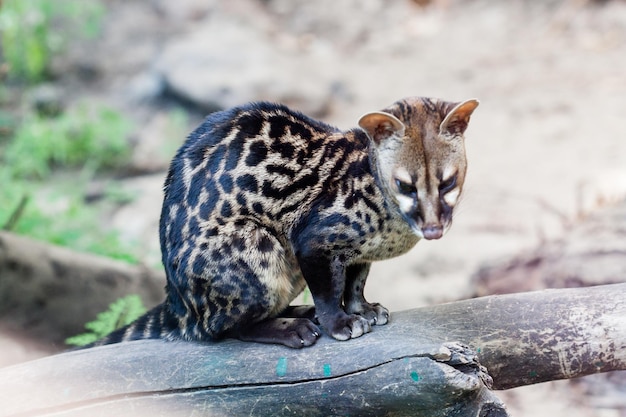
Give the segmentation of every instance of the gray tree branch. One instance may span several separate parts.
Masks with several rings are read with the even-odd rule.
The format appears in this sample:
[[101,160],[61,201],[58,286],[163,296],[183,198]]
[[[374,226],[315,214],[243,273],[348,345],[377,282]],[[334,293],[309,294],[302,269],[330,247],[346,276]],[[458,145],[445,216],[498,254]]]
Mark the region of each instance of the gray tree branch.
[[358,339],[340,343],[325,336],[313,347],[300,350],[228,340],[209,344],[148,340],[71,352],[0,370],[0,416],[45,415],[128,415],[134,409],[141,415],[191,415],[196,412],[211,416],[272,415],[447,416],[507,416],[504,407],[488,388],[490,380],[481,364],[487,367],[497,390],[557,379],[571,378],[598,372],[626,369],[626,283],[589,288],[565,289],[487,297],[394,313],[391,322]]

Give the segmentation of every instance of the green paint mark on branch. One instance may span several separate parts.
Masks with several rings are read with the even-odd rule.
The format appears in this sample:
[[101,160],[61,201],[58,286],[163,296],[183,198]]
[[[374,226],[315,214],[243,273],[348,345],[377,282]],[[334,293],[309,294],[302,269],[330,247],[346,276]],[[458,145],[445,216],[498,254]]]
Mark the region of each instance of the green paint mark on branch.
[[283,377],[286,375],[287,371],[287,359],[283,357],[280,357],[278,361],[276,367],[276,372],[279,377]]
[[417,372],[416,371],[412,371],[410,374],[411,379],[416,382],[418,382],[420,378]]
[[324,364],[323,369],[324,377],[330,377],[331,375],[331,365],[329,364]]

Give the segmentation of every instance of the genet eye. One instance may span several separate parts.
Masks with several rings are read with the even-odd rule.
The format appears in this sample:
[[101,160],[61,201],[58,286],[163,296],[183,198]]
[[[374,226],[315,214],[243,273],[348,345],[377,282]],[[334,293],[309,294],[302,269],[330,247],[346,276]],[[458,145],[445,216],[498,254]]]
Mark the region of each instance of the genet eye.
[[442,193],[446,193],[450,191],[456,187],[457,183],[457,175],[455,174],[444,181],[440,182],[439,187],[440,192]]
[[417,194],[417,190],[414,184],[409,183],[399,180],[401,179],[396,179],[395,182],[397,188],[400,193],[409,196],[413,197]]

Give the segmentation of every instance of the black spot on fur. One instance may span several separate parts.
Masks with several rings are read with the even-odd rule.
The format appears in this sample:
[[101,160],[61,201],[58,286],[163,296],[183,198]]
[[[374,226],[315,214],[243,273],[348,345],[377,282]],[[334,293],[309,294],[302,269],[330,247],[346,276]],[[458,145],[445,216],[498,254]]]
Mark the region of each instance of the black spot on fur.
[[271,138],[277,140],[283,137],[286,133],[286,128],[289,124],[289,120],[283,116],[273,116],[269,118],[270,128],[268,133]]
[[200,205],[199,214],[200,218],[204,219],[208,219],[214,210],[219,199],[219,195],[216,193],[209,195],[207,199],[204,203]]
[[227,201],[225,201],[222,205],[220,213],[223,217],[227,218],[232,216],[232,209],[231,204]]
[[235,237],[232,242],[232,244],[235,249],[236,250],[241,252],[245,250],[246,246],[245,244],[245,240],[239,237]]
[[264,119],[261,114],[256,113],[247,114],[243,115],[237,120],[240,130],[250,137],[252,137],[260,135],[263,127]]
[[266,253],[271,252],[274,248],[274,244],[272,240],[266,236],[263,236],[259,239],[258,244],[258,248],[262,253]]
[[311,130],[306,125],[298,123],[292,123],[288,125],[290,131],[292,135],[296,135],[300,136],[303,140],[307,141],[311,140],[313,136]]
[[253,175],[249,174],[245,174],[237,178],[236,182],[238,187],[244,191],[248,191],[254,193],[258,193],[258,183],[256,179]]
[[288,160],[292,159],[294,155],[296,150],[294,146],[290,143],[281,141],[276,138],[273,138],[277,140],[272,143],[270,148],[274,152],[280,153],[281,157]]
[[303,165],[305,164],[307,155],[305,151],[301,150],[297,152],[296,161],[299,165]]
[[279,189],[274,187],[270,181],[266,180],[263,184],[262,189],[262,194],[266,197],[274,199],[279,199],[282,197],[288,197],[285,192],[284,192]]
[[262,204],[258,202],[256,202],[252,205],[252,209],[253,209],[255,213],[260,215],[264,214],[264,210]]
[[225,193],[231,193],[233,189],[233,180],[231,175],[225,173],[220,177],[219,182],[223,189]]
[[226,162],[224,168],[227,171],[231,171],[235,169],[243,152],[245,142],[247,138],[244,131],[240,131],[230,143],[226,157]]
[[222,245],[221,249],[221,253],[222,257],[228,257],[232,255],[232,248],[230,243],[226,243]]
[[290,168],[283,165],[279,165],[271,164],[266,167],[267,172],[271,174],[275,174],[282,175],[286,176],[292,179],[296,176],[296,171]]
[[210,153],[207,163],[207,167],[212,176],[215,176],[223,159],[225,158],[227,148],[224,144],[220,144],[214,151]]
[[192,270],[194,274],[198,275],[202,275],[206,265],[206,260],[201,256],[197,256],[194,261],[192,266]]
[[266,159],[268,153],[268,149],[263,141],[256,141],[250,145],[249,153],[245,161],[246,165],[251,166],[256,166],[262,162]]
[[364,236],[365,234],[360,224],[356,222],[352,222],[351,226],[353,230],[355,230],[359,235],[360,236]]
[[199,224],[197,219],[195,216],[190,218],[188,223],[189,227],[189,234],[193,236],[199,235],[200,227],[199,229]]

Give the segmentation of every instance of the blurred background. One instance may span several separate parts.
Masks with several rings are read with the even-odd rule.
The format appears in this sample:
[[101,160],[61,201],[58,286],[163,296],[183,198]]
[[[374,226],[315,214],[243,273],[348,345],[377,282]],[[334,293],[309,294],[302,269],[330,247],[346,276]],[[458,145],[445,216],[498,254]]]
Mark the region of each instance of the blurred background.
[[[617,212],[626,195],[626,2],[618,0],[506,0],[357,0],[231,0],[227,1],[161,0],[1,0],[0,5],[0,228],[9,232],[156,271],[155,288],[163,286],[157,230],[165,172],[174,153],[189,132],[211,111],[255,100],[278,101],[344,129],[354,127],[361,114],[383,108],[400,98],[415,95],[445,98],[454,102],[477,97],[481,102],[466,133],[469,171],[463,199],[451,230],[441,241],[421,243],[406,256],[374,265],[365,294],[394,311],[492,293],[624,281],[624,243],[596,232],[616,229],[602,219],[626,220],[625,211]],[[8,284],[9,269],[0,269],[0,367],[64,350],[62,330],[52,339],[32,330],[45,327],[54,332],[47,304],[64,289],[57,284]],[[626,417],[626,379],[621,372],[614,374],[531,386],[500,393],[514,415]],[[619,258],[598,259],[599,265],[612,267],[611,273],[593,275],[593,283],[580,278],[571,242],[619,246]],[[528,278],[528,265],[545,255],[573,261]],[[85,305],[94,301],[79,295],[62,303],[85,314],[67,313],[84,323],[94,318]],[[26,291],[33,291],[35,303],[18,302]],[[16,319],[16,314],[34,315],[39,310],[45,318]],[[158,302],[163,293],[144,300],[147,305]]]

